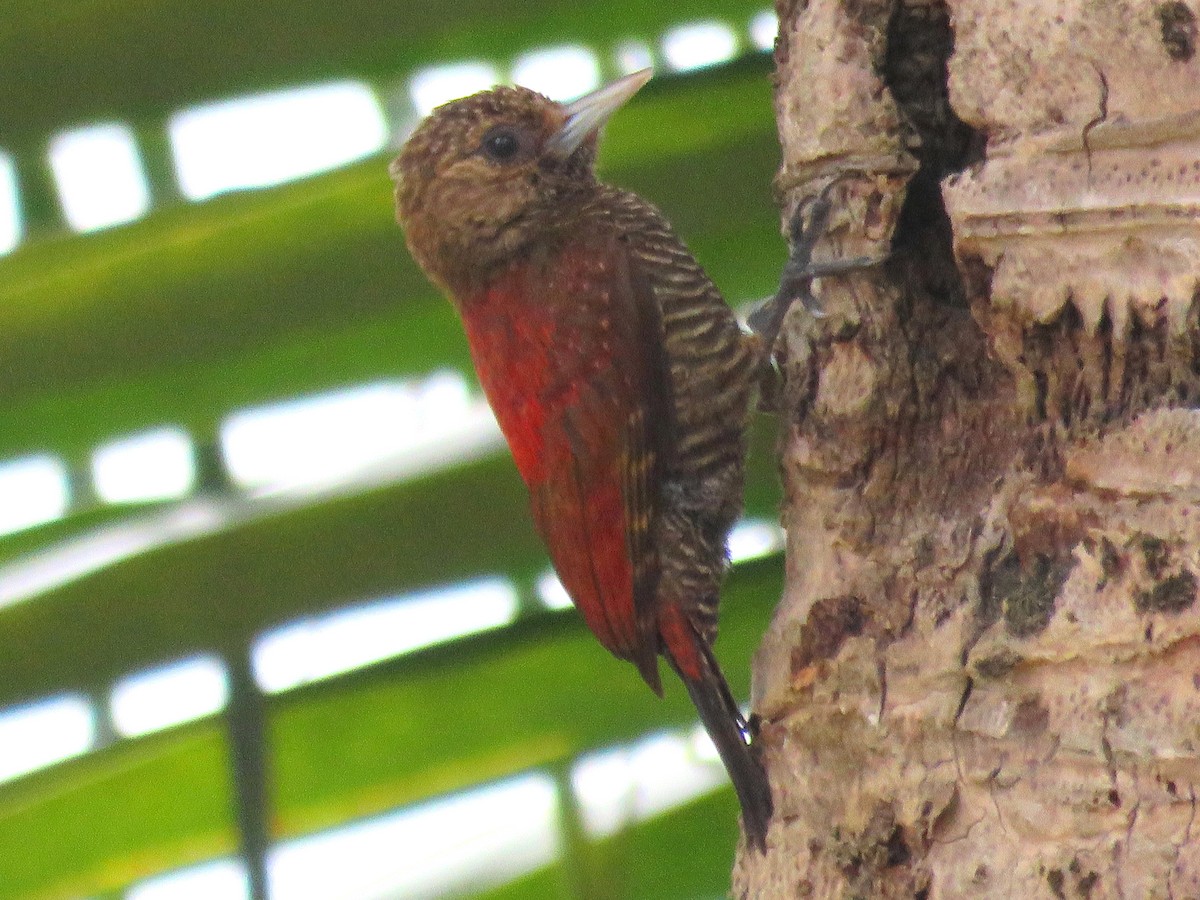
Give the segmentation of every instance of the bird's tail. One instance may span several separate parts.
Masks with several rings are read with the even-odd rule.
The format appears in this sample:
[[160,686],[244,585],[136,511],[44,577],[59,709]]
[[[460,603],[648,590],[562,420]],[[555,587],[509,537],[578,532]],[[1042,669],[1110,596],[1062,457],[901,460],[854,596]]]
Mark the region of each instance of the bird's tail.
[[706,729],[732,781],[742,809],[743,828],[749,844],[761,852],[765,852],[766,835],[773,810],[771,791],[766,775],[751,739],[751,732],[734,699],[709,645],[695,630],[684,614],[677,609],[660,619],[660,627],[669,660],[682,679]]

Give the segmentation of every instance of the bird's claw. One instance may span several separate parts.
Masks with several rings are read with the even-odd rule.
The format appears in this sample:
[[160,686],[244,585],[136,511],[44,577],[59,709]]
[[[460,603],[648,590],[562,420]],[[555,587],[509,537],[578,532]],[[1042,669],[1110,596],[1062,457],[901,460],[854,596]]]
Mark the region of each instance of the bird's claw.
[[765,352],[769,357],[785,316],[792,303],[798,300],[816,318],[826,314],[811,290],[813,279],[825,277],[835,277],[879,265],[889,259],[886,254],[879,257],[858,257],[838,260],[812,261],[812,254],[816,244],[825,235],[832,209],[830,191],[840,181],[835,179],[818,196],[800,205],[792,217],[790,229],[791,251],[782,271],[778,292],[750,314],[746,323],[762,340]]
[[767,412],[777,411],[781,402],[781,376],[775,365],[774,347],[784,319],[792,303],[798,300],[813,317],[821,318],[827,315],[811,289],[815,278],[836,277],[880,265],[889,259],[889,255],[818,261],[812,261],[813,250],[828,228],[832,207],[830,197],[833,187],[842,180],[836,179],[826,186],[819,195],[800,204],[792,218],[789,231],[791,250],[782,271],[778,291],[747,316],[747,325],[759,338],[762,356],[759,408]]

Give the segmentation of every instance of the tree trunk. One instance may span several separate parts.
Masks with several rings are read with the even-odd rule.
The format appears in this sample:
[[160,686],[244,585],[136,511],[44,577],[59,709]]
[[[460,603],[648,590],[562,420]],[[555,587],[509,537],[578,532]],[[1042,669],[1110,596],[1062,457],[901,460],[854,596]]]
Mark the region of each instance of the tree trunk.
[[785,424],[781,445],[789,551],[786,592],[756,661],[754,702],[777,807],[766,856],[743,849],[734,872],[735,895],[750,898],[1200,898],[1200,603],[1200,239],[1200,0],[959,0],[899,3],[882,0],[781,0],[776,104],[784,159],[778,182],[785,221],[834,179],[835,214],[817,258],[893,253],[884,266],[817,282],[824,318],[793,310],[784,332]]

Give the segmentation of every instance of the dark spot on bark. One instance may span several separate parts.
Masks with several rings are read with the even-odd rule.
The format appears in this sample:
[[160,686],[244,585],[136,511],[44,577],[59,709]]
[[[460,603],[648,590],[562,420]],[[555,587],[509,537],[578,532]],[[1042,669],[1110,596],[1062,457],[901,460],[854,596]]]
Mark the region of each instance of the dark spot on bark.
[[1161,3],[1156,10],[1161,28],[1162,41],[1169,57],[1177,61],[1190,61],[1195,54],[1197,38],[1197,27],[1195,14],[1184,2],[1174,2]]
[[1090,870],[1087,874],[1078,880],[1076,888],[1077,893],[1080,900],[1090,900],[1091,895],[1093,890],[1100,880],[1098,873]]
[[1114,788],[1108,792],[1108,803],[1115,808],[1121,808],[1121,798],[1118,790]]
[[1039,421],[1044,421],[1047,417],[1047,400],[1049,392],[1047,373],[1041,369],[1033,372],[1036,387],[1035,402],[1035,415]]
[[1165,786],[1168,793],[1172,796],[1177,796],[1177,786],[1173,780],[1167,781]]
[[911,852],[906,842],[901,828],[896,826],[889,837],[886,845],[887,855],[885,864],[889,867],[903,865],[909,862],[911,858]]
[[999,619],[1003,611],[1003,599],[997,592],[997,572],[1007,568],[1010,560],[1017,565],[1015,554],[1005,555],[1001,546],[986,553],[981,571],[979,588],[980,598],[977,617],[983,627],[991,625]]
[[992,286],[996,269],[986,264],[979,256],[966,256],[960,261],[960,266],[967,296],[981,298],[989,298],[992,294]]
[[914,900],[928,900],[930,892],[930,888],[924,887],[914,892],[913,896]]
[[974,679],[967,677],[965,686],[960,698],[954,717],[954,722],[957,723],[963,712],[968,701],[973,691]]
[[1031,574],[1005,600],[1005,621],[1011,633],[1020,636],[1028,636],[1044,629],[1053,615],[1057,595],[1073,567],[1073,561],[1053,560],[1044,556],[1037,556]]
[[1036,698],[1025,699],[1018,707],[1012,721],[1011,730],[1028,739],[1036,738],[1045,732],[1049,724],[1049,710]]
[[855,596],[819,599],[812,607],[801,631],[800,639],[792,654],[792,672],[799,672],[815,661],[832,658],[847,638],[861,635],[867,622],[863,601]]
[[1159,579],[1164,576],[1170,561],[1170,555],[1167,543],[1163,539],[1149,535],[1143,535],[1140,540],[1140,548],[1144,558],[1147,572],[1153,579]]
[[1047,883],[1055,897],[1061,900],[1066,900],[1066,896],[1064,892],[1065,876],[1061,869],[1056,868],[1049,870],[1046,874],[1046,879]]
[[1140,612],[1180,613],[1193,605],[1196,598],[1196,578],[1188,569],[1167,577],[1158,583],[1152,589],[1139,593],[1135,599],[1135,605]]
[[972,876],[972,881],[977,884],[980,884],[988,880],[990,873],[988,867],[984,864],[978,864]]
[[1103,579],[1099,587],[1103,587],[1111,580],[1117,577],[1123,569],[1123,560],[1117,548],[1109,538],[1105,537],[1101,539],[1100,550],[1100,561],[1103,575]]
[[879,802],[861,832],[854,832],[835,826],[832,831],[834,842],[830,849],[830,857],[847,881],[845,895],[849,898],[864,898],[882,896],[881,888],[886,884],[889,896],[921,896],[921,892],[929,890],[928,873],[911,869],[914,852],[907,839],[903,828],[896,822],[895,813],[887,803]]
[[1002,650],[992,655],[984,658],[974,663],[974,668],[978,675],[986,679],[997,679],[1005,676],[1024,659],[1020,655],[1010,650]]
[[[1103,716],[1118,727],[1123,727],[1128,721],[1128,713],[1126,705],[1128,696],[1128,686],[1122,682],[1106,696],[1101,705],[1100,710]],[[1102,745],[1106,759],[1111,759],[1111,748],[1106,739],[1102,737]]]
[[924,569],[932,565],[935,559],[935,543],[931,536],[927,535],[922,535],[919,539],[914,550],[914,567],[918,569]]
[[849,879],[855,879],[859,875],[863,861],[861,853],[848,842],[843,842],[839,833],[835,828],[833,835],[836,842],[833,852],[833,856],[840,872]]
[[981,577],[981,593],[983,612],[993,615],[1002,611],[1008,632],[1019,637],[1028,637],[1043,630],[1053,616],[1057,594],[1069,575],[1074,563],[1073,558],[1055,559],[1038,554],[1030,567],[1023,567],[1015,553],[1010,551],[997,560],[987,564]]

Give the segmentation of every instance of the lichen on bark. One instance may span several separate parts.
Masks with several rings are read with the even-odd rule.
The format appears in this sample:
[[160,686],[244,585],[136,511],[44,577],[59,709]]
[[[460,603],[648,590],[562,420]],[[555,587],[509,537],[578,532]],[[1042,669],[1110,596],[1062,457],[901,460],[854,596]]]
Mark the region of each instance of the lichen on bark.
[[1192,841],[1200,770],[1200,414],[1200,109],[1200,64],[1191,48],[1198,3],[995,0],[924,2],[811,0],[781,3],[776,103],[783,157],[778,183],[784,222],[832,180],[839,210],[819,250],[830,255],[892,254],[885,266],[817,283],[824,318],[797,309],[785,327],[786,420],[780,446],[789,552],[785,593],[756,660],[754,702],[778,811],[765,854],[741,853],[733,877],[740,897],[1200,897],[1200,841]]

